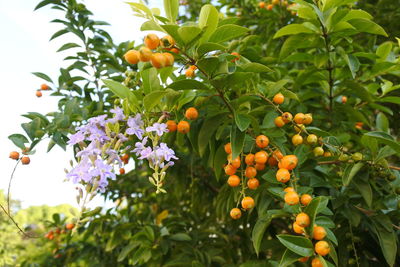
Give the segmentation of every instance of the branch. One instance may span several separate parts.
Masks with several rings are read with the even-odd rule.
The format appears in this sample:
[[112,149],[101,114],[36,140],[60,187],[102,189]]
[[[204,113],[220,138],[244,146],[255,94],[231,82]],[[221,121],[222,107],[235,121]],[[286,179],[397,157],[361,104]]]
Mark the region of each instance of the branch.
[[19,163],[21,159],[18,159],[18,160],[12,172],[9,182],[7,194],[7,205],[8,213],[10,213],[10,191],[11,185],[13,178],[14,174]]

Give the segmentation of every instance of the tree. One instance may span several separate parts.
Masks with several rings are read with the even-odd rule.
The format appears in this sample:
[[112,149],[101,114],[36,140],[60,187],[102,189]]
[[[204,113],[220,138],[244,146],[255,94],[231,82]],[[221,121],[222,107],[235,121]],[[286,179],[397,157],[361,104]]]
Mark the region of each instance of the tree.
[[[76,54],[66,58],[72,65],[61,69],[57,83],[43,73],[33,73],[48,83],[54,95],[61,96],[60,110],[46,116],[36,113],[26,114],[32,121],[22,126],[29,138],[16,134],[9,137],[19,148],[31,150],[46,137],[50,137],[49,150],[56,144],[64,148],[68,144],[74,146],[76,163],[66,176],[80,186],[78,200],[81,205],[72,233],[58,242],[52,261],[47,257],[40,257],[24,263],[82,266],[237,266],[282,266],[312,264],[316,266],[367,266],[379,264],[393,266],[399,263],[398,249],[399,209],[399,167],[395,166],[400,150],[397,139],[398,125],[392,123],[398,109],[399,43],[387,38],[392,29],[379,26],[368,12],[358,7],[368,5],[368,1],[274,1],[264,4],[253,1],[213,1],[212,5],[196,1],[185,2],[185,14],[180,13],[178,0],[164,0],[165,17],[142,3],[129,3],[135,15],[147,19],[140,29],[159,32],[147,35],[143,43],[125,42],[116,46],[106,31],[99,27],[107,23],[92,20],[90,11],[78,1],[46,1],[39,2],[37,9],[49,5],[65,13],[65,19],[53,20],[63,26],[51,39],[66,34],[74,35],[80,42],[64,44],[59,51],[75,48]],[[117,203],[116,208],[88,210],[85,204],[97,193]],[[130,160],[135,162],[135,169],[126,173],[122,165]],[[120,175],[115,175],[114,167],[120,168]]]

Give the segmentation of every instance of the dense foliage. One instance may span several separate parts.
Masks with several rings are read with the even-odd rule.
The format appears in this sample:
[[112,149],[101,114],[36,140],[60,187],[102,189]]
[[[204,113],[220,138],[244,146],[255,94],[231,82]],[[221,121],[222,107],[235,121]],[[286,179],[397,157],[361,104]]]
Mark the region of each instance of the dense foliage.
[[[390,9],[382,0],[371,9],[371,1],[333,0],[256,2],[248,0],[221,1],[183,1],[180,8],[177,0],[164,0],[164,18],[158,9],[150,9],[143,3],[128,3],[135,15],[147,19],[140,29],[157,32],[156,46],[148,36],[143,43],[126,42],[116,45],[105,29],[106,22],[93,21],[91,12],[79,1],[44,0],[36,8],[48,6],[60,11],[63,17],[53,20],[62,27],[50,39],[65,35],[73,36],[74,42],[64,44],[58,51],[71,51],[66,60],[71,65],[60,69],[60,76],[54,80],[42,73],[33,73],[45,80],[54,96],[60,97],[58,111],[44,115],[33,112],[23,115],[32,121],[21,125],[27,136],[16,134],[9,137],[25,154],[32,154],[37,143],[50,137],[49,147],[74,145],[76,164],[67,176],[81,185],[78,197],[83,211],[76,218],[74,230],[65,236],[47,241],[53,248],[23,259],[22,265],[59,266],[276,266],[350,266],[395,266],[400,264],[398,244],[400,216],[399,208],[400,178],[397,162],[400,155],[398,115],[400,73],[398,31],[398,5]],[[86,201],[94,194],[102,194],[116,203],[116,208],[85,210]],[[136,168],[116,176],[101,163],[120,165],[119,156],[126,163],[133,160]],[[385,27],[380,27],[366,10],[371,11]],[[256,175],[252,174],[254,162],[248,154],[255,154]],[[54,225],[65,224],[56,215]],[[89,149],[96,159],[85,156]],[[318,238],[316,224],[323,234]]]

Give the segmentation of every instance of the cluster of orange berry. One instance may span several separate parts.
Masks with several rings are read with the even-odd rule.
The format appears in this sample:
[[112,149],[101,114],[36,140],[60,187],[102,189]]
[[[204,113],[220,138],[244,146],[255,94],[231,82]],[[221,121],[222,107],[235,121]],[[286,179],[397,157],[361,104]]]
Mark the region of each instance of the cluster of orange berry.
[[65,225],[65,229],[62,229],[58,228],[55,230],[50,230],[50,231],[46,233],[44,237],[49,240],[53,240],[54,238],[58,236],[66,233],[66,230],[71,230],[76,226],[72,223],[68,223]]
[[273,0],[268,4],[266,4],[266,3],[262,1],[263,2],[259,2],[259,8],[263,9],[272,10],[274,6],[278,5],[289,6],[288,1],[274,0]]
[[36,92],[36,96],[38,97],[42,97],[42,91],[46,91],[51,89],[50,88],[47,84],[42,84],[40,88],[40,90],[39,88]]
[[[190,130],[190,126],[189,122],[182,120],[177,124],[174,120],[169,120],[166,122],[169,132],[173,132],[177,131],[183,134],[185,134],[189,132]],[[193,107],[189,107],[185,112],[185,118],[189,120],[195,120],[198,118],[199,114],[197,109]]]
[[[19,152],[15,151],[11,151],[13,152],[10,152],[9,157],[10,158],[14,160],[21,160],[21,163],[24,165],[28,165],[30,162],[30,158],[27,156],[22,156],[21,158]],[[25,153],[27,152],[22,152]]]
[[[132,49],[125,53],[124,57],[126,61],[130,64],[136,64],[139,62],[151,62],[152,66],[158,69],[163,67],[172,66],[174,63],[174,56],[172,53],[176,54],[180,53],[178,49],[174,47],[175,41],[172,37],[168,35],[160,39],[156,34],[148,34],[144,39],[145,46],[143,46],[138,50]],[[168,52],[157,52],[153,53],[152,49],[153,50],[159,49],[159,47]]]
[[195,71],[197,68],[195,65],[191,65],[187,70],[186,68],[185,75],[188,78],[193,78],[195,75]]
[[[129,163],[130,156],[128,155],[130,154],[125,154],[119,158],[121,159],[121,160],[125,165]],[[123,175],[125,174],[125,170],[124,168],[120,168],[119,173],[121,174],[119,175]]]

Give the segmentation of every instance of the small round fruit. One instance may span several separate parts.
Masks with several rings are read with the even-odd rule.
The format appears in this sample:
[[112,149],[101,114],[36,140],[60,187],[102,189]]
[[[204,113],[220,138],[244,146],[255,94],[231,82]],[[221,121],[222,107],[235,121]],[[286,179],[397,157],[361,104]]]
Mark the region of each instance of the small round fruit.
[[282,104],[284,102],[284,98],[283,94],[280,93],[276,94],[273,98],[273,102],[276,104]]
[[167,128],[169,131],[170,132],[175,132],[177,130],[177,126],[176,122],[172,120],[169,120],[166,122]]
[[150,59],[152,66],[158,69],[162,68],[166,66],[166,57],[161,53],[153,53]]
[[302,124],[295,124],[294,126],[294,130],[298,133],[305,131],[305,126]]
[[144,46],[139,49],[139,57],[140,61],[145,62],[146,62],[150,61],[153,53],[152,52],[150,49]]
[[124,168],[120,168],[119,173],[121,174],[119,175],[124,175],[125,173],[125,169]]
[[315,134],[311,134],[307,136],[307,143],[312,144],[316,144],[318,142],[318,138]]
[[279,116],[274,119],[274,123],[276,126],[280,128],[284,126],[285,124],[284,120],[283,120],[282,116]]
[[245,172],[245,176],[248,178],[252,178],[256,176],[257,175],[257,171],[254,167],[250,166],[248,166],[247,168],[246,166]]
[[124,59],[130,64],[137,64],[140,60],[140,55],[139,51],[135,50],[128,50],[124,55]]
[[273,156],[279,159],[282,159],[284,156],[280,150],[276,150],[273,152]]
[[266,8],[267,10],[271,11],[273,9],[273,5],[272,4],[268,4]]
[[174,47],[175,48],[171,48],[170,51],[171,52],[177,54],[179,54],[180,50],[179,49]]
[[308,194],[303,194],[301,197],[300,201],[302,205],[306,206],[311,202],[312,198],[312,196]]
[[45,91],[50,89],[50,87],[46,84],[41,84],[41,85],[40,89],[42,90],[46,90]]
[[269,142],[269,138],[267,136],[263,135],[260,135],[256,137],[256,145],[260,148],[264,148],[268,146]]
[[292,141],[293,145],[297,146],[303,143],[303,137],[299,134],[297,134],[292,137]]
[[277,171],[276,176],[277,181],[284,183],[288,182],[290,179],[290,172],[286,169],[282,168]]
[[361,161],[363,158],[363,154],[359,152],[355,152],[357,153],[352,154],[352,156],[351,156],[354,161]]
[[194,70],[189,68],[189,70],[188,68],[185,72],[185,76],[188,78],[192,78],[196,75],[195,74]]
[[301,258],[297,261],[303,262],[303,263],[308,261],[309,257],[303,257]]
[[232,210],[231,208],[230,214],[231,218],[235,220],[239,219],[241,216],[241,210],[237,208],[233,208]]
[[187,109],[185,113],[185,117],[190,120],[195,120],[197,119],[199,114],[196,108],[192,107],[191,107]]
[[314,258],[311,263],[311,266],[314,267],[322,267],[324,266],[320,260],[319,258]]
[[327,152],[324,152],[323,156],[326,157],[331,157],[332,155],[333,154],[329,151],[325,151]]
[[323,228],[325,227],[319,226],[314,226],[313,231],[313,238],[316,240],[321,240],[325,238],[327,234],[325,229]]
[[298,158],[294,155],[286,155],[280,160],[279,165],[278,163],[279,168],[283,168],[288,170],[292,170],[296,167],[298,162]]
[[255,155],[251,153],[247,155],[246,155],[245,159],[245,163],[250,166],[254,165],[255,159]]
[[329,244],[325,241],[318,241],[315,245],[315,252],[320,255],[322,256],[326,256],[330,252],[330,248]]
[[255,155],[254,159],[257,165],[258,164],[265,164],[267,162],[268,158],[268,153],[263,150],[260,151],[255,154]]
[[228,143],[224,145],[224,149],[227,154],[231,154],[232,153],[231,144],[232,143]]
[[295,205],[299,203],[299,195],[295,192],[290,192],[286,193],[284,197],[285,203],[292,206],[293,205]]
[[229,176],[229,177],[227,181],[228,185],[232,187],[235,187],[239,186],[240,182],[240,178],[236,175],[233,175]]
[[343,153],[343,154],[340,155],[338,159],[339,161],[344,162],[345,162],[349,160],[349,155]]
[[270,158],[269,156],[268,163],[271,167],[273,166],[277,166],[278,164],[278,160],[273,156],[271,156]]
[[163,54],[165,58],[165,66],[172,66],[174,64],[174,60],[175,60],[173,55],[170,53],[163,53]]
[[247,210],[252,209],[255,205],[254,199],[251,197],[244,197],[241,202],[242,208],[246,209]]
[[36,93],[36,97],[42,97],[42,92],[39,90],[37,90]]
[[191,65],[189,68],[193,70],[196,70],[197,68],[197,66],[195,65]]
[[283,191],[287,193],[290,192],[294,192],[295,190],[291,187],[286,187]]
[[293,231],[298,234],[303,234],[304,232],[304,227],[299,226],[295,221],[293,224]]
[[321,147],[315,147],[313,150],[313,152],[314,156],[319,157],[317,156],[322,156],[324,153],[324,149]]
[[282,114],[282,118],[285,123],[288,123],[292,121],[293,117],[293,115],[291,114],[292,113],[286,112]]
[[230,164],[229,164],[224,167],[225,173],[226,175],[230,175],[230,176],[235,174],[237,170],[237,169]]
[[299,213],[296,217],[296,222],[299,226],[304,227],[308,227],[310,223],[310,219],[308,215],[306,213],[303,212]]
[[265,169],[266,165],[264,164],[258,163],[257,162],[254,166],[257,171],[261,171]]
[[10,158],[14,160],[18,160],[20,156],[20,154],[16,151],[12,151],[11,153],[10,151],[9,158]]
[[308,113],[309,114],[305,114],[304,117],[303,124],[308,125],[312,123],[313,119],[312,114]]
[[265,7],[265,2],[259,2],[259,8],[264,9]]
[[155,34],[148,34],[144,39],[144,44],[150,49],[155,49],[160,45],[160,41],[159,37]]
[[179,132],[185,134],[189,132],[190,130],[190,124],[186,121],[180,121],[177,126],[178,133]]
[[258,188],[259,186],[259,180],[256,178],[252,178],[248,180],[247,183],[248,188],[254,190]]
[[241,165],[241,160],[239,156],[234,159],[232,160],[231,161],[232,166],[236,168],[236,169],[240,167]]
[[274,5],[276,5],[280,4],[280,0],[272,0],[272,2],[270,2]]
[[24,165],[28,165],[30,162],[30,158],[27,156],[23,156],[21,159],[21,163]]
[[240,58],[240,54],[236,52],[233,52],[230,54],[236,57],[230,61],[233,62],[234,62],[239,60]]
[[66,227],[67,230],[71,230],[76,226],[72,223],[67,223],[65,227]]
[[165,48],[169,48],[175,45],[175,41],[171,36],[167,35],[167,36],[162,37],[160,41],[161,46]]
[[342,96],[341,101],[343,104],[347,104],[346,103],[348,99],[347,96]]
[[294,117],[294,119],[293,119],[295,123],[299,124],[303,124],[305,119],[305,115],[302,113],[297,113]]

